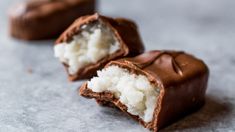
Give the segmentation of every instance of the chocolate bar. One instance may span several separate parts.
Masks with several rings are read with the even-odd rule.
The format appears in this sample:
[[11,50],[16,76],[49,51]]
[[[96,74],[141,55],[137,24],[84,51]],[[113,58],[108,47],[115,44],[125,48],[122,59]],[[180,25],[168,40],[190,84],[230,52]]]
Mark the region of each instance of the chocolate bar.
[[115,18],[115,19],[103,16],[96,13],[93,15],[89,15],[78,18],[62,35],[58,38],[54,47],[55,55],[64,65],[66,69],[69,76],[69,80],[74,81],[80,79],[86,79],[91,77],[95,75],[97,70],[103,68],[105,64],[112,60],[124,57],[131,56],[135,56],[143,53],[144,49],[141,39],[138,33],[136,24],[130,20],[122,18]]
[[31,0],[17,5],[10,10],[9,17],[9,21],[10,35],[16,38],[27,40],[32,40],[49,39],[57,37],[77,18],[81,16],[89,14],[93,14],[95,9],[95,0]]
[[158,131],[162,128],[170,124],[188,114],[197,110],[202,107],[205,101],[205,95],[208,79],[209,71],[206,65],[203,61],[198,59],[193,56],[183,52],[171,51],[150,51],[133,58],[129,58],[116,60],[109,63],[101,70],[97,71],[97,77],[94,77],[89,81],[82,85],[79,91],[81,95],[87,98],[94,98],[99,104],[113,107],[114,106],[131,116],[145,127],[154,131]]

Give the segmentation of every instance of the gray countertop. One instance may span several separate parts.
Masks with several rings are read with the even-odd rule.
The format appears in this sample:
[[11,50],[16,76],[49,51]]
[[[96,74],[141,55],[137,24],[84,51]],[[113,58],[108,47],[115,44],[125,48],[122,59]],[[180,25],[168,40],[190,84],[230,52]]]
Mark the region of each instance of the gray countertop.
[[[162,131],[173,131],[196,132],[201,131],[222,132],[235,131],[235,44],[235,1],[231,0],[176,0],[178,1],[168,0],[100,0],[99,5],[99,11],[103,14],[116,17],[119,16],[134,19],[137,23],[147,50],[156,49],[170,49],[183,50],[203,59],[208,65],[210,69],[210,75],[209,84],[207,92],[207,101],[204,107],[199,111],[167,127]],[[88,100],[78,96],[76,91],[82,82],[71,83],[67,81],[66,74],[62,66],[53,56],[53,40],[43,41],[26,42],[10,38],[7,31],[7,10],[9,6],[20,1],[15,0],[7,1],[1,0],[0,3],[0,104],[0,132],[95,132],[120,132],[129,131],[134,132],[149,131],[122,113],[112,108],[100,107],[92,100]]]

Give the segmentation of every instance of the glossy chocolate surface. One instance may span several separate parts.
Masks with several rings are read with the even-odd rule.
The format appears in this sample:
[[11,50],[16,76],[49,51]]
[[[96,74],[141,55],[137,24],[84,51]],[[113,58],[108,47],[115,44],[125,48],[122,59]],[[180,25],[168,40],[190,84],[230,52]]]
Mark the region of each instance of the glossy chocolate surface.
[[[59,44],[63,42],[67,42],[71,40],[73,36],[80,33],[81,29],[82,26],[88,24],[98,22],[98,21],[109,27],[112,31],[119,42],[120,46],[120,49],[116,52],[104,58],[97,62],[98,63],[88,65],[78,71],[76,75],[69,75],[69,80],[73,81],[81,79],[85,79],[90,78],[96,74],[96,71],[104,67],[105,64],[112,60],[117,59],[124,57],[130,57],[138,55],[144,52],[144,46],[140,37],[137,26],[136,25],[133,21],[127,19],[121,18],[111,18],[100,15],[96,13],[93,15],[89,15],[78,18],[61,36],[57,39],[56,44]],[[67,70],[68,65],[64,64]]]
[[9,28],[11,36],[22,39],[29,40],[49,39],[57,37],[77,18],[83,15],[93,14],[95,10],[95,0],[31,0],[17,5],[10,10],[9,15]]
[[156,131],[170,124],[186,115],[199,109],[204,104],[205,100],[205,94],[207,86],[209,71],[205,63],[198,59],[193,56],[183,52],[171,51],[150,51],[133,58],[129,58],[112,61],[105,66],[116,65],[120,67],[128,69],[132,73],[138,74],[142,74],[146,76],[152,84],[156,85],[160,93],[153,116],[153,120],[151,122],[147,123],[142,120],[136,116],[132,115],[127,112],[127,107],[121,103],[118,99],[115,98],[113,94],[109,92],[97,93],[93,92],[87,87],[87,83],[83,84],[80,89],[80,94],[85,97],[90,98],[95,98],[97,102],[103,105],[113,106],[117,107],[141,123],[145,127],[150,129]]

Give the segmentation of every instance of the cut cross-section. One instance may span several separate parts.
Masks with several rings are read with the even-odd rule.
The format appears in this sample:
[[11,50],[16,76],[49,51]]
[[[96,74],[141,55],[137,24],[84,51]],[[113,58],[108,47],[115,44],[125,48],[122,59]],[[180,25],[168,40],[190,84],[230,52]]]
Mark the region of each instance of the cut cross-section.
[[108,55],[112,54],[119,50],[120,49],[120,45],[116,38],[111,30],[103,24],[101,23],[95,23],[93,24],[87,25],[83,25],[80,33],[73,36],[72,40],[68,42],[65,42],[55,45],[54,49],[55,53],[55,56],[59,58],[62,62],[68,65],[68,71],[70,75],[76,74],[79,69],[84,67],[85,66],[93,63],[97,63],[100,60]]
[[125,57],[130,57],[135,56],[140,54],[144,52],[144,47],[140,38],[136,24],[133,21],[122,18],[118,18],[114,19],[109,17],[102,16],[96,13],[97,14],[85,16],[78,18],[57,40],[54,49],[55,55],[64,65],[69,76],[69,80],[74,81],[81,79],[88,79],[96,75],[96,71],[102,69],[109,61]]
[[159,94],[158,89],[157,87],[150,83],[146,76],[142,75],[138,75],[130,73],[127,69],[121,68],[117,66],[110,66],[98,72],[98,77],[94,77],[89,81],[87,86],[94,92],[103,92],[107,91],[113,93],[117,99],[119,99],[121,103],[127,106],[127,111],[133,115],[139,116],[142,120],[146,122],[150,122],[152,120],[156,102],[157,102],[157,98]]

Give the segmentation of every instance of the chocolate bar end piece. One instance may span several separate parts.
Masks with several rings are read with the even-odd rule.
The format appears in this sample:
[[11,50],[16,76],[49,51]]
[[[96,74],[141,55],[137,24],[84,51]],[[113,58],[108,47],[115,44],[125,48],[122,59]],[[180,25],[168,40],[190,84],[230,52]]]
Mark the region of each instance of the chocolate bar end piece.
[[183,52],[169,51],[151,51],[133,58],[122,59],[113,61],[106,65],[104,69],[98,72],[98,76],[83,84],[79,90],[79,94],[87,98],[95,98],[99,104],[110,106],[115,106],[132,117],[139,122],[145,127],[151,130],[156,131],[170,124],[186,115],[199,109],[204,103],[209,71],[206,65],[200,60],[190,55]]
[[135,56],[139,54],[143,53],[144,49],[142,42],[138,33],[137,27],[133,21],[122,18],[117,18],[115,19],[103,16],[96,13],[93,15],[89,15],[78,18],[57,40],[54,49],[55,55],[64,65],[69,75],[69,80],[73,81],[81,79],[86,79],[91,77],[95,75],[97,70],[103,67],[107,63],[112,60],[128,56]]
[[9,13],[9,27],[10,35],[16,38],[27,40],[32,40],[49,39],[57,37],[78,17],[89,14],[93,14],[95,10],[95,0],[30,0],[12,7]]

